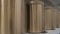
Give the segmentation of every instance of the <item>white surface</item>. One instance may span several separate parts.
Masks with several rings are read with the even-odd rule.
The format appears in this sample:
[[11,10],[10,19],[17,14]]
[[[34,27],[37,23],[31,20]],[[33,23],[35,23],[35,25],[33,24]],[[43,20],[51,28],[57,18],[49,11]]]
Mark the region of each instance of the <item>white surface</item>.
[[60,28],[56,28],[56,30],[47,30],[48,33],[46,34],[59,34],[60,32]]
[[[55,30],[45,30],[49,33],[39,33],[42,34],[59,34],[60,32],[60,28],[55,28]],[[28,34],[28,33],[27,32],[27,34]]]

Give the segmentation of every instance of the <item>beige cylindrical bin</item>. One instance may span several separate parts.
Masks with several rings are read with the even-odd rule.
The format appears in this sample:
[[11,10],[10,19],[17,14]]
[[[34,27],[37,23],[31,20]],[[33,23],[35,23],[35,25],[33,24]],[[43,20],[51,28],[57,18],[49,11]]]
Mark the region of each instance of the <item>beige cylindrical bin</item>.
[[60,28],[60,12],[57,12],[56,15],[56,27],[59,28]]
[[16,1],[12,0],[1,0],[1,34],[16,34],[16,33],[15,30],[16,32],[15,23],[15,3],[14,2]]
[[55,13],[54,8],[49,6],[45,7],[45,28],[46,30],[50,30],[55,29],[53,28],[57,25],[54,24],[55,22],[54,23],[55,19],[54,21],[55,17],[54,19]]
[[45,29],[51,29],[51,8],[49,7],[45,7],[45,22],[46,26],[45,24]]
[[41,32],[42,30],[42,11],[44,6],[43,5],[41,1],[30,1],[30,32]]
[[51,19],[52,29],[53,31],[56,27],[56,9],[52,8],[53,9],[51,15]]
[[55,25],[53,25],[55,29],[56,27],[56,9],[54,9],[53,18],[53,24]]

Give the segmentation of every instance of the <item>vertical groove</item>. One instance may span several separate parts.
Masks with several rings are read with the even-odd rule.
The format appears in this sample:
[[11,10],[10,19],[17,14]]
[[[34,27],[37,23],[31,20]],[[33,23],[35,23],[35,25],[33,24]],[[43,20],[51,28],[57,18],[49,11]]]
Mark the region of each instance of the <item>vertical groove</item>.
[[12,1],[8,0],[8,11],[7,9],[8,13],[7,11],[8,15],[8,34],[10,34],[10,25],[11,21],[10,23],[11,15],[11,7],[10,2]]

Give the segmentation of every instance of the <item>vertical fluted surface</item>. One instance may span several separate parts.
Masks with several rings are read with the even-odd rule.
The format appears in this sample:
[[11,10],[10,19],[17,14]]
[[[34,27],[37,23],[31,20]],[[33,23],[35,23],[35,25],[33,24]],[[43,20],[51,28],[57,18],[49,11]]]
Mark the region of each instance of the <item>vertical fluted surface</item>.
[[30,32],[41,32],[42,30],[42,15],[43,7],[44,7],[41,1],[31,1],[30,4]]

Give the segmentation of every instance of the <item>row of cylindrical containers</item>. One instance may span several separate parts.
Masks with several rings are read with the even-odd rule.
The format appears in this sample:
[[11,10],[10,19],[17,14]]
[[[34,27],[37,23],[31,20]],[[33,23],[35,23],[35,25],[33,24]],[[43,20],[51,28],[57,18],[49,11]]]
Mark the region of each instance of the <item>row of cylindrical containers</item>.
[[32,1],[31,0],[30,9],[30,32],[45,32],[45,30],[54,30],[55,28],[59,28],[60,26],[60,12],[55,8],[51,6],[45,6],[44,8],[44,3],[42,2],[36,1],[38,2]]
[[25,0],[21,1],[23,0],[0,0],[0,34],[22,34],[28,32],[33,32],[31,33],[38,32],[44,32],[46,30],[54,30],[55,28],[59,28],[60,26],[60,12],[56,9],[54,7],[48,6],[44,7],[44,3],[43,2],[38,0],[39,1],[30,1],[30,4],[29,2],[27,5]]

